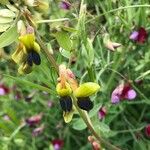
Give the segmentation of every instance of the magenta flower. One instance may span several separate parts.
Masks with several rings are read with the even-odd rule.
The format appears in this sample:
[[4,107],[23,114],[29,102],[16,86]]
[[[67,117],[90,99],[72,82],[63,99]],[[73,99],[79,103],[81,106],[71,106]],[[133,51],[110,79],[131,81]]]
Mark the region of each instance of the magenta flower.
[[60,139],[54,139],[52,142],[54,149],[55,150],[61,150],[62,146],[63,148],[64,142],[64,141]]
[[8,94],[10,92],[9,88],[4,85],[5,84],[0,84],[0,96],[2,96]]
[[98,115],[100,120],[102,120],[106,115],[107,111],[105,107],[101,107],[99,110]]
[[114,104],[119,103],[117,102],[121,102],[119,101],[125,99],[132,100],[136,97],[136,91],[133,89],[132,88],[130,84],[128,83],[125,84],[123,83],[121,84],[115,88],[113,92],[112,93],[111,98],[111,102]]
[[147,40],[148,36],[148,34],[146,30],[144,29],[146,28],[140,27],[138,31],[133,31],[131,34],[129,38],[130,39],[138,43],[142,43],[141,44],[145,42]]
[[150,124],[146,126],[145,129],[145,133],[147,137],[150,137]]
[[65,10],[69,10],[71,6],[71,4],[69,2],[65,1],[61,1],[60,4],[60,8]]
[[26,122],[29,126],[33,126],[40,123],[41,120],[43,115],[41,112],[40,114],[33,116],[27,119],[26,118]]

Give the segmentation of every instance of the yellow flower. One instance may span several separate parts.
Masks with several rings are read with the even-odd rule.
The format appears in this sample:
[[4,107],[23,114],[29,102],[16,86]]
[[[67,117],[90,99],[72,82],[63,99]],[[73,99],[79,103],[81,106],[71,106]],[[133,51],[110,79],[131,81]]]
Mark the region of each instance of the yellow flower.
[[74,91],[74,95],[77,97],[88,97],[96,93],[100,88],[100,86],[96,83],[92,82],[88,82],[83,84],[82,84]]
[[27,34],[20,36],[19,39],[20,42],[16,50],[12,55],[12,58],[16,64],[17,63],[20,66],[18,70],[19,73],[22,74],[27,74],[31,72],[32,70],[32,68],[33,64],[38,65],[40,65],[41,61],[40,55],[39,54],[40,50],[40,46],[35,42],[35,38],[34,33],[27,33]]

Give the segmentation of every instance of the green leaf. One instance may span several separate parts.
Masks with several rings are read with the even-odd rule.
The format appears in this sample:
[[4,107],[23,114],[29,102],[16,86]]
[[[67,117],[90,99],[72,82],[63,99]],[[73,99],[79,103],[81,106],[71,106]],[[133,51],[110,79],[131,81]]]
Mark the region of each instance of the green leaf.
[[65,50],[61,48],[60,51],[61,55],[69,59],[71,57],[71,53],[70,52]]
[[5,5],[9,3],[9,1],[7,0],[0,0],[0,4],[1,4]]
[[0,32],[4,32],[5,31],[10,27],[10,24],[0,24]]
[[33,83],[29,81],[22,79],[17,78],[19,77],[14,77],[9,75],[3,74],[4,76],[12,79],[19,83],[21,83],[27,85],[31,87],[42,91],[46,91],[47,92],[55,95],[56,93],[52,90],[46,87]]
[[63,31],[60,31],[56,33],[55,36],[55,37],[57,41],[60,46],[61,47],[66,50],[69,51],[73,50],[72,49],[72,43],[69,36],[67,32]]
[[83,120],[80,118],[81,119],[77,119],[73,120],[73,128],[76,130],[82,130],[86,128],[87,127]]
[[18,35],[17,31],[17,27],[13,27],[15,26],[12,27],[7,30],[7,31],[2,34],[1,33],[0,40],[0,48],[2,48],[9,45],[17,39],[19,35]]
[[0,17],[7,17],[14,18],[16,16],[14,12],[8,9],[0,9]]
[[7,17],[1,17],[0,15],[0,24],[11,23],[13,20],[13,18]]

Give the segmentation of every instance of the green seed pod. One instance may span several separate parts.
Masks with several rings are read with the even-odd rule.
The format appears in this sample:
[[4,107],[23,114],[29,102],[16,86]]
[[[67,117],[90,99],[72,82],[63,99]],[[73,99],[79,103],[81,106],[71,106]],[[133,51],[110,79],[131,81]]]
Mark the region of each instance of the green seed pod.
[[88,97],[96,93],[100,88],[100,86],[96,83],[91,82],[87,82],[87,83],[82,84],[75,90],[74,94],[77,98],[80,97]]

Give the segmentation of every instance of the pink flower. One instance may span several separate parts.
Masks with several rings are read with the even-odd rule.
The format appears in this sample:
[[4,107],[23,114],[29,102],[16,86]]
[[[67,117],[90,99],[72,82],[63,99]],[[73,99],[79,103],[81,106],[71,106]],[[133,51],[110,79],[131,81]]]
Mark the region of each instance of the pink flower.
[[53,103],[50,99],[47,104],[48,107],[51,108],[53,104]]
[[40,135],[43,131],[44,129],[44,125],[39,126],[41,127],[35,128],[32,132],[32,136],[36,137],[36,136]]
[[4,85],[5,84],[0,84],[0,96],[2,96],[8,94],[10,92],[9,88]]
[[59,150],[63,147],[64,143],[64,141],[60,139],[54,139],[52,142],[54,149],[55,150]]
[[60,4],[60,8],[65,10],[69,10],[71,6],[71,4],[69,2],[65,1],[61,1]]
[[107,111],[105,107],[101,107],[99,110],[98,115],[100,120],[102,120],[106,115]]
[[26,119],[26,123],[30,126],[35,126],[33,125],[39,124],[42,118],[42,114],[43,115],[41,112],[40,114],[33,116],[29,117],[31,118]]
[[112,93],[111,98],[111,102],[114,104],[119,103],[117,102],[121,102],[119,101],[125,99],[132,100],[136,97],[136,91],[133,89],[132,88],[130,84],[128,83],[125,84],[123,83],[121,84],[115,88],[113,92]]
[[148,34],[146,30],[144,29],[146,28],[140,27],[138,31],[133,31],[131,34],[129,38],[130,39],[138,43],[143,43],[147,40],[148,36]]
[[146,126],[145,129],[145,133],[147,137],[150,137],[150,124]]

